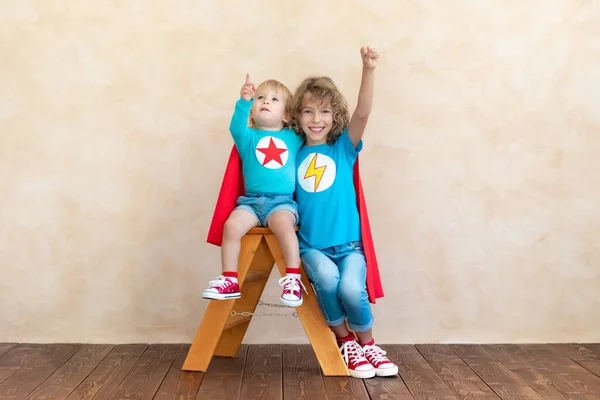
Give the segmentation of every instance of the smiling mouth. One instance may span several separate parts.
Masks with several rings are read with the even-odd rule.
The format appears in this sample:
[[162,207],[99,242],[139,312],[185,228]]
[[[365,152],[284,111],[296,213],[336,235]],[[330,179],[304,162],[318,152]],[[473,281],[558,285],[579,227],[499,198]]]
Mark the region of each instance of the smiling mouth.
[[308,128],[312,131],[311,132],[315,133],[319,134],[317,133],[322,133],[325,127],[310,127]]

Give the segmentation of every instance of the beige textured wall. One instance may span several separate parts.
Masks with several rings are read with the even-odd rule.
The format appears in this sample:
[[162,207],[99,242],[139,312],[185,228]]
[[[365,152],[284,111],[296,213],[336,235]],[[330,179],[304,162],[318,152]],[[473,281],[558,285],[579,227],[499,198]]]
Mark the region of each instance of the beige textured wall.
[[[204,241],[231,142],[226,128],[246,71],[256,79],[280,78],[293,89],[307,74],[331,74],[354,107],[360,72],[359,46],[370,43],[381,51],[374,110],[366,135],[362,166],[371,216],[387,296],[374,307],[376,340],[384,342],[600,341],[600,213],[600,3],[596,1],[547,0],[360,1],[312,0],[297,2],[270,1],[132,0],[87,2],[4,0],[0,6],[0,341],[189,342],[206,307],[200,292],[219,270],[219,250]],[[296,318],[264,317],[252,323],[245,342],[306,342],[304,331]],[[273,275],[262,300],[276,302],[279,290]]]

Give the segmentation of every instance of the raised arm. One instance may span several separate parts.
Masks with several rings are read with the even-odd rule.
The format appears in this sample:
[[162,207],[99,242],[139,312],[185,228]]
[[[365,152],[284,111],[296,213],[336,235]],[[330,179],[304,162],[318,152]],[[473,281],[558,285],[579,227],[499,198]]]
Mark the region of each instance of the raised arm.
[[361,83],[359,91],[358,99],[356,108],[351,118],[348,129],[348,135],[355,148],[363,137],[364,133],[372,107],[374,87],[374,71],[376,67],[379,56],[378,52],[374,48],[368,47],[362,47],[360,51],[363,63]]
[[235,109],[230,124],[230,131],[235,140],[244,135],[247,130],[252,102],[251,101],[253,97],[255,89],[255,85],[250,80],[249,74],[246,74],[246,80],[240,91],[240,98],[236,103]]

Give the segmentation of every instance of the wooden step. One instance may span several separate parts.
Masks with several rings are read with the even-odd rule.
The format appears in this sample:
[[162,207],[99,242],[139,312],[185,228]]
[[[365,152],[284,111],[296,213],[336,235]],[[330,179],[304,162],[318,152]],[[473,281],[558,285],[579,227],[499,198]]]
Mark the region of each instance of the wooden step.
[[258,280],[264,279],[268,279],[271,273],[267,272],[253,271],[249,271],[246,275],[244,281],[244,283],[246,283]]
[[253,316],[248,316],[236,315],[234,316],[230,316],[225,325],[223,329],[226,330],[230,329],[234,327],[242,324],[251,320]]

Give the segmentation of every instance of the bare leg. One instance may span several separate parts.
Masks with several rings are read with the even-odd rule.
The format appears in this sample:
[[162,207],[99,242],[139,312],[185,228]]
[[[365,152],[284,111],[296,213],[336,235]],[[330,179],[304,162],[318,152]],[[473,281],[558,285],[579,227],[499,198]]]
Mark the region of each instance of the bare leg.
[[[349,335],[350,333],[345,322],[341,324],[333,327],[331,327],[333,331],[337,338],[343,338]],[[369,343],[373,338],[372,333],[372,329],[362,332],[356,332],[358,339],[361,344]]]
[[330,328],[334,331],[335,337],[339,339],[347,337],[350,333],[345,322],[344,322],[339,325]]
[[240,209],[236,209],[231,214],[225,224],[222,244],[221,249],[221,260],[223,272],[236,272],[238,268],[238,260],[240,252],[241,242],[242,237],[253,227],[258,226],[259,222],[256,216],[248,210]]
[[369,330],[362,332],[356,332],[357,337],[358,335],[359,342],[362,346],[363,345],[370,342],[373,338],[372,333],[372,329],[369,329]]
[[300,268],[299,247],[298,240],[294,228],[295,216],[290,211],[284,210],[279,210],[270,215],[267,222],[268,226],[277,238],[281,247],[286,265],[287,268]]

